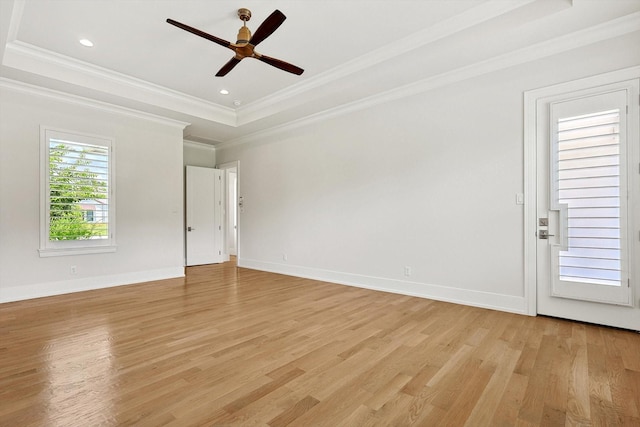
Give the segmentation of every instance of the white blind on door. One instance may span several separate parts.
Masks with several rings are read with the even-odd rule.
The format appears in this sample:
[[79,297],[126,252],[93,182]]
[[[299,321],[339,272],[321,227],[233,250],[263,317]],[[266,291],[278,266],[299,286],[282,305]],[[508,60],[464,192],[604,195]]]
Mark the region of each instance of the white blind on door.
[[621,260],[620,137],[620,111],[616,109],[585,115],[558,119],[557,125],[556,180],[556,201],[560,204],[568,204],[568,250],[559,252],[559,272],[560,280],[604,285],[621,286]]

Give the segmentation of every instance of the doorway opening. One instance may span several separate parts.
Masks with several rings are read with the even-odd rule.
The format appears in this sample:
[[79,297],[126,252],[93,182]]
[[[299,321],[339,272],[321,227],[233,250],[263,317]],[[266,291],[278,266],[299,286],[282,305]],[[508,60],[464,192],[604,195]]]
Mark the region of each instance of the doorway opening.
[[236,260],[239,256],[239,215],[238,204],[239,182],[239,161],[234,161],[218,165],[217,168],[223,171],[224,187],[223,207],[224,225],[224,244],[225,260],[228,261],[234,256]]
[[525,93],[525,189],[526,193],[525,226],[525,291],[530,315],[539,314],[634,330],[640,329],[640,246],[637,228],[640,224],[640,143],[639,139],[640,115],[638,102],[640,89],[640,66],[562,84]]

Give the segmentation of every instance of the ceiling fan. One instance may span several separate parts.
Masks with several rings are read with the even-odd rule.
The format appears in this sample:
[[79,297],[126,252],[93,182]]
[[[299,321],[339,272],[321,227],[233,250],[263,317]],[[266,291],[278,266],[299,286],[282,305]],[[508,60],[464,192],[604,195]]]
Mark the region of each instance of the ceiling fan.
[[257,59],[263,62],[280,69],[300,76],[305,71],[294,65],[281,60],[260,54],[254,50],[256,46],[272,34],[284,21],[286,17],[281,11],[275,10],[258,28],[252,36],[245,23],[251,19],[251,10],[244,8],[238,10],[238,17],[243,21],[243,25],[239,31],[236,43],[232,43],[172,19],[167,19],[166,22],[177,27],[211,41],[234,51],[235,55],[217,72],[216,77],[224,76],[230,71],[243,59],[248,57]]

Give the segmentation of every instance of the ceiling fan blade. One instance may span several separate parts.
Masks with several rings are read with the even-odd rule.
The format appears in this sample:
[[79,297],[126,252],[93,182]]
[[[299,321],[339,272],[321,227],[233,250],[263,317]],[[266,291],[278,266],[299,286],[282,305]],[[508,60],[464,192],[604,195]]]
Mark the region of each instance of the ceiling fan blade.
[[285,21],[286,17],[282,12],[276,9],[270,16],[266,18],[254,33],[249,43],[256,46],[263,41],[268,37]]
[[237,57],[233,57],[217,72],[216,76],[219,77],[224,76],[236,66],[240,61],[240,59],[235,58]]
[[261,61],[280,69],[297,75],[301,75],[304,71],[304,70],[294,65],[281,60],[263,55],[256,55],[256,58]]
[[191,33],[199,36],[225,47],[232,49],[230,42],[207,33],[202,31],[195,28],[179,22],[172,19],[167,19],[166,22]]

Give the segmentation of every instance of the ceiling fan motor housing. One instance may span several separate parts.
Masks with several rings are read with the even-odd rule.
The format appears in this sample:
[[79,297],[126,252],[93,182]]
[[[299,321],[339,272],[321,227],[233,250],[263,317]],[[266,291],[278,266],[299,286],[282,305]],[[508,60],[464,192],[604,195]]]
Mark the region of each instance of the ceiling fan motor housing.
[[248,43],[251,38],[251,33],[248,27],[244,26],[239,29],[239,30],[237,38],[237,44],[241,44]]

